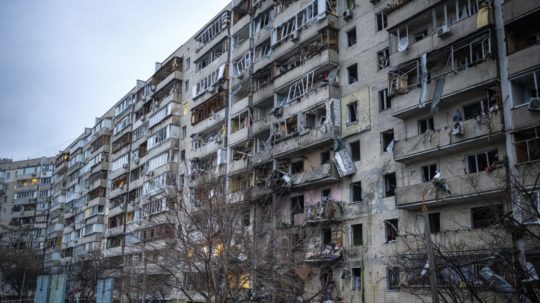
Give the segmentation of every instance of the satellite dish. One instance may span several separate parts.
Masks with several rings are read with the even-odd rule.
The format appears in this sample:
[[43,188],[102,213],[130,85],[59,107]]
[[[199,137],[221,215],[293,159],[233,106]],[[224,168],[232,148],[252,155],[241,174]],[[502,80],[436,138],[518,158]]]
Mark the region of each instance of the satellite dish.
[[408,48],[409,42],[409,41],[408,37],[402,37],[398,42],[397,49],[399,52],[403,52],[404,51]]

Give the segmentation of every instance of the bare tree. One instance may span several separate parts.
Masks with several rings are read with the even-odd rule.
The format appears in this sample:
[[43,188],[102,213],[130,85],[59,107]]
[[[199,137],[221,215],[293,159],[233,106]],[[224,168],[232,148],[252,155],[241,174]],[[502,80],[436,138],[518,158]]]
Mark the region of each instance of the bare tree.
[[[432,241],[438,297],[440,302],[493,302],[497,299],[512,302],[540,302],[540,281],[538,274],[540,267],[540,222],[539,204],[540,172],[531,168],[524,168],[525,174],[518,176],[506,169],[505,180],[500,181],[506,185],[506,194],[502,194],[502,200],[506,202],[507,207],[490,204],[480,209],[479,217],[485,218],[483,229],[477,233],[464,226],[451,231],[433,233],[428,237],[419,224],[414,224],[406,231],[400,231],[399,246],[386,265],[399,268],[401,273],[400,290],[416,295],[422,300],[426,299],[431,287],[429,279],[430,269],[428,264],[427,241]],[[445,186],[444,179],[434,180],[431,190],[446,191],[452,189]],[[505,169],[505,164],[501,163],[497,167],[493,166],[487,169]],[[471,182],[470,187],[476,187]],[[488,203],[488,197],[484,197]]]

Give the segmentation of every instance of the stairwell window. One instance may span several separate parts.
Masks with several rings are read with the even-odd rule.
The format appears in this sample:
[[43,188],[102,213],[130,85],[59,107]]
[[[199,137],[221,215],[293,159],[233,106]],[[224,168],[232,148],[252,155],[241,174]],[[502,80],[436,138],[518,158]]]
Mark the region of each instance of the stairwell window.
[[358,69],[357,64],[353,64],[348,67],[347,68],[348,84],[352,84],[357,82],[358,80]]
[[387,25],[387,15],[386,11],[382,11],[376,14],[377,30],[378,31],[380,31],[386,29]]
[[397,240],[398,234],[398,219],[390,219],[384,221],[385,242],[388,243],[395,242],[393,241]]
[[384,175],[384,183],[385,197],[391,197],[395,195],[395,189],[397,185],[396,176],[396,174],[395,173],[392,173]]
[[360,161],[361,159],[360,141],[358,140],[349,143],[349,147],[351,155],[351,159],[354,161]]
[[351,232],[352,242],[352,246],[362,246],[363,244],[363,229],[362,224],[353,224],[355,225],[351,225]]
[[351,279],[351,289],[354,291],[361,291],[361,268],[352,268],[351,271],[352,274]]
[[379,109],[380,111],[384,111],[391,108],[391,99],[389,95],[388,97],[388,89],[383,89],[378,92],[379,105]]
[[353,27],[353,28],[349,30],[346,32],[347,42],[347,47],[350,47],[356,44],[357,42],[357,38],[356,27]]
[[390,55],[389,52],[389,48],[386,48],[382,50],[378,52],[377,51],[378,66],[378,70],[381,70],[389,66],[389,59]]
[[355,101],[348,104],[347,105],[347,124],[349,124],[356,123],[358,120],[358,101]]
[[399,290],[400,283],[399,282],[399,278],[400,272],[399,267],[387,267],[386,272],[386,282],[387,290],[389,290],[394,291]]
[[361,182],[353,182],[355,183],[351,183],[350,187],[351,195],[351,202],[353,203],[362,201],[362,187]]

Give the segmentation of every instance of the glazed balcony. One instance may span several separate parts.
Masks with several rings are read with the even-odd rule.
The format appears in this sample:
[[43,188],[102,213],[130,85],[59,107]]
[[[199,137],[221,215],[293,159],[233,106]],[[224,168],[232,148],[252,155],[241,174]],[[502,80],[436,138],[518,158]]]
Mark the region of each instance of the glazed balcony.
[[499,195],[505,190],[505,173],[503,167],[490,172],[485,171],[461,176],[450,176],[444,179],[450,188],[450,193],[436,188],[434,184],[430,182],[405,186],[396,188],[396,206],[400,208],[420,208],[423,203],[423,199],[426,204],[434,204],[441,205],[456,202],[464,202],[477,200],[486,201],[490,201],[494,196]]
[[540,44],[536,44],[525,48],[513,53],[508,56],[508,71],[510,76],[517,74],[522,71],[528,70],[540,65]]
[[394,160],[398,162],[408,163],[425,159],[434,156],[441,157],[463,151],[469,150],[470,148],[484,144],[491,144],[504,139],[504,134],[500,114],[494,114],[490,122],[484,117],[479,125],[475,119],[465,120],[462,125],[462,135],[458,136],[449,133],[453,126],[448,125],[437,131],[431,131],[412,137],[402,140],[396,141],[393,148]]
[[226,108],[222,108],[217,111],[196,124],[192,126],[192,133],[197,134],[197,133],[201,133],[209,129],[215,128],[220,124],[224,122],[226,117],[225,118]]
[[[450,104],[449,100],[444,100],[469,90],[486,85],[495,81],[497,77],[497,64],[495,60],[489,60],[459,72],[447,74],[441,98],[440,107],[446,106]],[[392,116],[403,119],[415,114],[423,114],[428,113],[433,98],[436,81],[431,81],[427,88],[426,106],[422,109],[419,108],[419,99],[421,91],[420,87],[414,87],[406,93],[392,97]]]
[[160,91],[166,85],[170,82],[174,80],[182,80],[182,58],[174,57],[160,67],[156,72],[152,78],[152,84],[156,87],[154,91]]

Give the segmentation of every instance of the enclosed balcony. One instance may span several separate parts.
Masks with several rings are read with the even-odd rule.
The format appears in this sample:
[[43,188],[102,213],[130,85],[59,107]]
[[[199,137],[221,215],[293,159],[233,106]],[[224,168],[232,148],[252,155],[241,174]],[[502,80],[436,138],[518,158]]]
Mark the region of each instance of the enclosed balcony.
[[504,169],[500,168],[492,171],[483,171],[466,175],[445,177],[444,181],[447,185],[449,190],[443,190],[431,182],[417,184],[396,188],[396,206],[400,208],[420,208],[423,203],[438,205],[442,205],[455,202],[455,203],[479,200],[480,201],[489,201],[503,193],[506,187]]
[[163,64],[159,64],[159,67],[155,73],[152,78],[152,84],[156,87],[155,91],[159,91],[172,80],[182,80],[182,58],[178,57],[174,57]]

